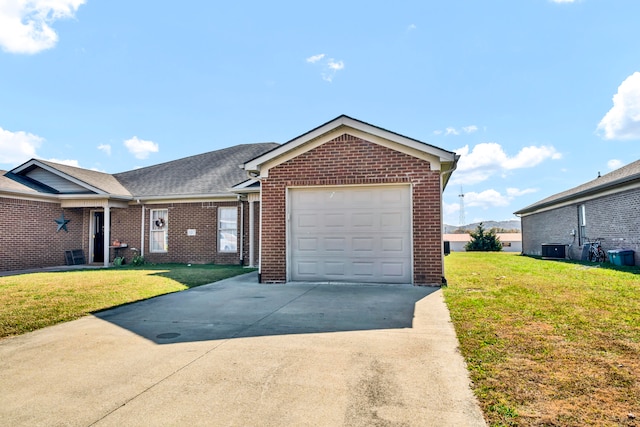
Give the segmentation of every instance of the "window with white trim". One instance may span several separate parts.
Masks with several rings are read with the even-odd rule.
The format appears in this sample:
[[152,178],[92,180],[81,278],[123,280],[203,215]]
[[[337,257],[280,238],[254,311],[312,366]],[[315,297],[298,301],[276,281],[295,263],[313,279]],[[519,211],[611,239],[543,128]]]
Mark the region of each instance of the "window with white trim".
[[237,207],[218,207],[218,252],[224,252],[233,253],[237,252],[238,239],[237,214]]
[[168,252],[168,209],[152,209],[150,212],[150,252],[158,253],[163,252]]

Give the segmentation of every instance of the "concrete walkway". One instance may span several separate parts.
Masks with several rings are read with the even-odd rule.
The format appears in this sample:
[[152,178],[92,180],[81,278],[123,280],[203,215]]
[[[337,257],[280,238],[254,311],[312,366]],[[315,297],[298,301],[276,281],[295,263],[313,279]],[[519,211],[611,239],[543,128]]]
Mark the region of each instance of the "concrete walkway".
[[469,380],[441,290],[420,287],[381,285],[339,285],[307,283],[280,285],[258,285],[255,272],[217,283],[132,304],[0,342],[0,424],[15,426],[120,426],[124,425],[293,426],[482,426],[486,425],[469,386]]

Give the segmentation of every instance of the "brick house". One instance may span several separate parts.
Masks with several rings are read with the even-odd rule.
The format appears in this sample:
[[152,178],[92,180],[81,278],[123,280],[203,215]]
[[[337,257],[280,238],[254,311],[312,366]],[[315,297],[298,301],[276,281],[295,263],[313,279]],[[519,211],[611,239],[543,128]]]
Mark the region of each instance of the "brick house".
[[443,280],[442,229],[442,193],[457,163],[458,155],[343,115],[286,143],[246,144],[117,174],[109,174],[33,159],[0,176],[0,270],[12,270],[65,264],[64,251],[82,249],[90,263],[109,265],[116,256],[128,259],[139,253],[152,262],[209,263],[259,266],[261,281],[267,283],[306,280],[438,284]]
[[514,213],[521,217],[523,253],[529,255],[542,255],[542,245],[557,244],[565,247],[566,255],[572,259],[584,259],[584,248],[589,239],[602,239],[602,246],[605,251],[628,249],[635,251],[635,264],[640,263],[640,215],[640,160],[639,160],[579,186],[551,196]]

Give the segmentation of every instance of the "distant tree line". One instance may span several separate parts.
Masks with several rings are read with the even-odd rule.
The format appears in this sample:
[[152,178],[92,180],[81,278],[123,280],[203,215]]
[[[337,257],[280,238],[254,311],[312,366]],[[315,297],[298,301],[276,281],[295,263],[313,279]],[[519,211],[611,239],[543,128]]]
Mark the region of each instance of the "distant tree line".
[[[519,233],[522,232],[518,229],[508,229],[496,227],[492,227],[489,231],[493,231],[495,233]],[[460,228],[453,231],[453,234],[471,234],[469,233],[473,232],[468,229]]]

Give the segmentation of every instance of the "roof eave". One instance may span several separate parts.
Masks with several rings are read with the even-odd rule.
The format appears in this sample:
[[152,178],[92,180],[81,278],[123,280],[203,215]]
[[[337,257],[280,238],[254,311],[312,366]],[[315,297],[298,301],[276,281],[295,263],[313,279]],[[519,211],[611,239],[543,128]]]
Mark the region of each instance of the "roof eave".
[[596,195],[605,191],[636,181],[640,182],[640,175],[634,175],[623,178],[598,186],[574,193],[546,202],[533,204],[513,213],[516,215],[523,215],[536,212],[536,211],[573,200]]

